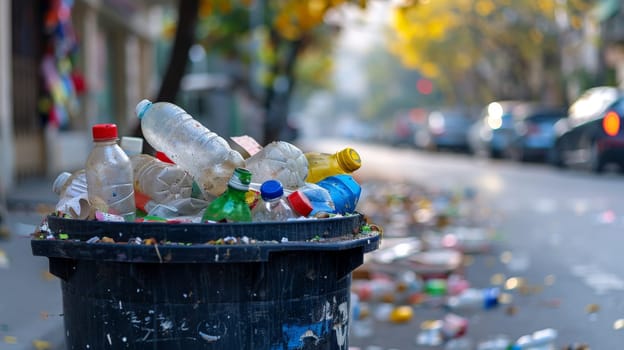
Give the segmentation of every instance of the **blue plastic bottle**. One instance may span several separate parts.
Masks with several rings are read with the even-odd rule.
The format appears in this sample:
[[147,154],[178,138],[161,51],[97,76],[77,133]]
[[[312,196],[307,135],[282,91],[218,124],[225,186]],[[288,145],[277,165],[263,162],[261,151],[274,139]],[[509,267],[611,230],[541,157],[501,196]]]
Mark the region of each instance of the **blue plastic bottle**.
[[361,187],[351,175],[343,174],[330,176],[318,182],[317,185],[326,189],[329,193],[334,204],[336,213],[342,214],[355,212],[361,193]]

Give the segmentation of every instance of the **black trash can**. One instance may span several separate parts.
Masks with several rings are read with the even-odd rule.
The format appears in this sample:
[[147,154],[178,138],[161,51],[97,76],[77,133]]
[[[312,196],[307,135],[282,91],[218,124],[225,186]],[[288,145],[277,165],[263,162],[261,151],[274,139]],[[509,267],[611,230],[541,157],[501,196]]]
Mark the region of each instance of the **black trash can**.
[[[380,233],[361,231],[365,223],[361,214],[327,219],[245,224],[188,224],[104,222],[75,220],[49,216],[47,220],[51,236],[31,240],[33,255],[49,257],[50,272],[61,279],[67,349],[165,349],[169,350],[222,349],[348,349],[348,335],[351,272],[362,263],[364,253],[374,250],[379,246]],[[112,238],[116,243],[93,243],[93,236]],[[146,240],[159,243],[148,245],[144,244]]]

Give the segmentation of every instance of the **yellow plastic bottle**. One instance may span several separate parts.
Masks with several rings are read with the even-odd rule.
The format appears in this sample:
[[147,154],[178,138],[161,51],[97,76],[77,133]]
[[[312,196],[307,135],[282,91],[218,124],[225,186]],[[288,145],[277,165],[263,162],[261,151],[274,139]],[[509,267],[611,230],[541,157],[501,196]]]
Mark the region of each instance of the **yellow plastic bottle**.
[[348,147],[332,154],[316,152],[307,152],[305,155],[308,161],[308,175],[305,182],[315,183],[329,176],[344,174],[350,174],[361,167],[361,158],[357,151]]

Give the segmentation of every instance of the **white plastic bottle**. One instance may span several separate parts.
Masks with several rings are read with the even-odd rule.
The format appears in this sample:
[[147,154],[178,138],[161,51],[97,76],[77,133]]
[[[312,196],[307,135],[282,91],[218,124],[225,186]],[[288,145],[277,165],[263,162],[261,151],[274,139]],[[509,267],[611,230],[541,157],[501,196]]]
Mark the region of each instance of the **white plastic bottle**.
[[157,203],[167,203],[174,200],[191,197],[193,183],[193,179],[188,172],[177,165],[163,162],[150,155],[144,154],[139,154],[130,158],[133,170],[134,185],[134,189],[148,196]]
[[162,102],[153,103],[148,100],[143,100],[136,105],[137,116],[141,119],[141,126],[144,138],[154,148],[164,153],[175,163],[190,173],[200,186],[203,193],[215,197],[220,195],[226,190],[228,182],[237,167],[244,167],[244,160],[240,153],[230,148],[226,140],[208,129],[178,106],[172,103]]
[[120,142],[120,146],[128,156],[131,158],[137,155],[142,154],[143,146],[143,139],[138,137],[123,136]]
[[94,146],[87,160],[86,167],[86,175],[89,201],[92,206],[103,212],[120,216],[126,221],[134,221],[136,212],[133,184],[133,176],[131,163],[129,158],[117,143],[118,137],[116,124],[95,124],[92,129]]
[[53,192],[59,195],[59,200],[55,208],[58,211],[69,215],[74,218],[79,218],[83,219],[87,214],[88,199],[88,195],[86,177],[86,173],[84,169],[82,169],[73,173],[63,172],[59,174],[53,183],[52,188]]
[[285,198],[282,184],[276,180],[268,180],[263,182],[260,188],[260,192],[261,198],[259,203],[252,209],[252,219],[254,222],[285,221],[295,217],[295,214]]

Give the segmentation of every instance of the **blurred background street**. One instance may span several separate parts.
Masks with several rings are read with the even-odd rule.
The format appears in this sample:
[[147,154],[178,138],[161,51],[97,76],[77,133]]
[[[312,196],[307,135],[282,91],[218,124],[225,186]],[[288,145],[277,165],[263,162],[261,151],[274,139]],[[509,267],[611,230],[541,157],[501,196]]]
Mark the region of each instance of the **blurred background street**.
[[[61,172],[82,170],[92,146],[91,126],[98,123],[116,123],[121,136],[143,136],[134,108],[141,99],[174,102],[208,128],[229,141],[235,136],[250,135],[263,146],[280,139],[307,151],[334,152],[348,146],[359,151],[363,165],[354,175],[364,189],[357,209],[384,227],[382,250],[396,253],[392,246],[410,247],[409,253],[380,264],[380,254],[367,254],[364,266],[354,272],[354,295],[360,296],[359,315],[351,321],[350,346],[356,349],[478,349],[479,343],[500,335],[512,341],[541,329],[556,329],[555,348],[576,349],[619,349],[624,342],[624,274],[621,270],[624,221],[624,134],[621,117],[624,112],[624,5],[615,0],[469,1],[391,0],[265,0],[58,0],[30,1],[0,0],[0,213],[0,349],[64,349],[63,304],[59,280],[48,272],[48,259],[32,256],[30,236],[54,208],[59,196],[51,190],[53,181]],[[450,291],[450,273],[475,289],[494,288],[501,292],[497,307],[462,312],[444,307],[433,291],[403,295],[405,286],[374,298],[362,285],[375,287],[405,277],[405,270],[455,263],[443,277],[446,298],[464,290]],[[466,332],[439,340],[425,339],[432,325],[448,316],[452,310],[467,324]],[[469,253],[460,249],[464,232],[476,232],[484,249]],[[410,305],[401,321],[387,317],[401,305]],[[423,264],[429,251],[448,254]],[[427,285],[426,272],[409,283]],[[146,142],[143,153],[153,154],[155,150]]]

